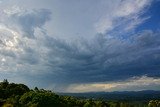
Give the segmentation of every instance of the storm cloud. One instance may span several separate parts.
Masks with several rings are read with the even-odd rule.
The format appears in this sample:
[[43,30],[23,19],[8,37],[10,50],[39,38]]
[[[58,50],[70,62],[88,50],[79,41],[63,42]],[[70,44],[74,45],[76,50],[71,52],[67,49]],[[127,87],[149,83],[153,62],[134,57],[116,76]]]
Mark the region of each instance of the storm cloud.
[[105,38],[105,35],[98,35],[98,37],[91,42],[89,44],[88,42],[79,40],[79,42],[69,43],[65,41],[52,39],[48,40],[47,45],[50,50],[47,56],[48,56],[49,65],[54,69],[56,64],[56,68],[61,70],[59,71],[63,73],[64,73],[65,77],[63,78],[64,82],[79,83],[88,82],[93,82],[112,81],[131,78],[130,77],[146,75],[148,76],[159,77],[159,57],[160,59],[159,48],[160,42],[158,38],[159,38],[159,32],[145,31],[142,32],[137,34],[125,40],[123,40],[116,38]]
[[[56,36],[49,34],[47,29],[45,29],[46,24],[52,19],[52,14],[54,17],[54,12],[48,9],[22,9],[15,6],[14,11],[9,9],[0,12],[3,16],[0,21],[1,22],[0,27],[0,57],[1,63],[0,72],[3,76],[12,80],[18,81],[18,80],[28,83],[26,84],[34,83],[41,87],[46,87],[53,88],[58,91],[67,91],[66,88],[73,84],[82,84],[103,83],[109,82],[113,83],[119,81],[126,81],[135,77],[142,77],[142,79],[148,79],[153,80],[160,77],[159,66],[160,68],[160,33],[157,29],[156,31],[150,30],[142,30],[135,33],[127,33],[127,36],[121,36],[122,32],[111,35],[113,33],[108,33],[109,30],[105,28],[105,32],[96,34],[89,40],[82,37],[80,38],[75,37],[69,40],[64,38],[59,38]],[[137,20],[141,21],[146,18],[140,18],[139,14],[149,2],[144,2],[139,6],[137,11],[128,11],[128,14],[124,14],[123,11],[115,13],[116,19],[112,20],[108,19],[108,20],[113,21],[118,21],[113,27],[110,31],[115,32],[112,30],[118,26],[126,29],[127,26],[124,26],[124,24],[131,25],[130,21],[134,19],[128,19],[133,16],[138,17],[135,23],[134,27],[138,25]],[[126,18],[123,24],[118,24],[122,17]],[[127,5],[127,1],[121,4]],[[140,2],[136,1],[135,5]]]

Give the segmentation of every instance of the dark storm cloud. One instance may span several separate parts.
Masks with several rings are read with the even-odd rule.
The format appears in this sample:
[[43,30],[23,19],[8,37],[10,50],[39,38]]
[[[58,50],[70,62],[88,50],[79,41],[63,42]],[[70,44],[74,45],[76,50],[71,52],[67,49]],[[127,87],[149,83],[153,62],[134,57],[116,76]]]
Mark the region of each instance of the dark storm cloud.
[[[89,43],[85,41],[79,40],[78,42],[74,42],[70,43],[66,41],[54,39],[55,38],[47,38],[46,45],[50,50],[47,54],[48,66],[50,66],[53,72],[61,73],[58,76],[62,82],[67,83],[75,83],[96,82],[111,81],[124,80],[130,78],[130,77],[147,75],[148,76],[159,77],[160,75],[159,71],[160,55],[160,41],[159,32],[145,31],[134,35],[127,39],[123,39],[113,38],[108,39],[106,35],[98,35],[96,39]],[[49,75],[50,79],[52,78],[52,75]]]
[[[36,10],[19,12],[9,15],[8,20],[11,20],[6,22],[6,26],[14,24],[13,26],[8,28],[8,29],[20,28],[20,32],[18,29],[17,39],[18,43],[12,38],[8,39],[13,43],[13,47],[7,46],[0,47],[0,58],[6,57],[6,61],[7,62],[3,63],[4,71],[15,71],[15,74],[27,79],[29,76],[30,82],[35,79],[38,81],[42,81],[46,85],[50,84],[61,85],[66,86],[73,83],[88,83],[97,82],[116,81],[120,81],[125,80],[131,78],[135,76],[141,76],[145,75],[153,77],[160,77],[159,66],[160,68],[160,32],[144,31],[133,35],[127,36],[127,38],[122,39],[121,37],[117,36],[112,37],[104,34],[99,34],[94,37],[94,39],[88,40],[79,39],[75,40],[65,40],[59,39],[47,34],[47,33],[42,26],[50,19],[50,11],[44,9]],[[11,33],[6,33],[6,37],[7,35],[16,36]],[[0,42],[2,45],[2,39]]]

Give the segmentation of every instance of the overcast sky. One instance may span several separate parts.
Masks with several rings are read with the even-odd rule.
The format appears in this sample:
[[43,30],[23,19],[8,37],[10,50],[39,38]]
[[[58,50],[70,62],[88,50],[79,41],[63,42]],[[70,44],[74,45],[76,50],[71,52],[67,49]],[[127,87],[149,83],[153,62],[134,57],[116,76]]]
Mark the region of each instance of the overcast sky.
[[7,79],[11,82],[23,83],[32,88],[36,86],[42,88],[53,90],[59,92],[79,92],[102,91],[127,91],[150,90],[160,90],[160,11],[160,0],[0,0],[0,81]]

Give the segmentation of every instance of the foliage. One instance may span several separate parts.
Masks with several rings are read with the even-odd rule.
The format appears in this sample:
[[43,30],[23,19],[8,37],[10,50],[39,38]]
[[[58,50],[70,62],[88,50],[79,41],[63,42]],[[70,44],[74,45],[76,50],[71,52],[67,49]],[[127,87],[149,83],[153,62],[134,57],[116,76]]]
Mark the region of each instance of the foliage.
[[21,96],[21,98],[19,100],[21,105],[24,105],[29,106],[34,104],[34,106],[37,105],[39,107],[52,107],[53,104],[55,107],[60,107],[61,105],[59,96],[51,92],[47,91],[42,91],[34,92],[36,91],[31,91],[29,92],[28,92]]
[[151,100],[148,105],[148,107],[160,107],[160,101],[158,100]]
[[11,104],[6,104],[8,103],[5,104],[1,107],[13,107],[13,105]]
[[6,79],[4,81],[0,83],[0,107],[160,107],[160,101],[158,100],[151,100],[147,105],[147,102],[141,102],[119,101],[107,101],[100,99],[102,100],[84,99],[79,99],[74,97],[68,96],[61,96],[56,94],[51,91],[42,89],[37,89],[39,88],[35,87],[34,90],[29,89],[26,85],[22,84],[9,83]]

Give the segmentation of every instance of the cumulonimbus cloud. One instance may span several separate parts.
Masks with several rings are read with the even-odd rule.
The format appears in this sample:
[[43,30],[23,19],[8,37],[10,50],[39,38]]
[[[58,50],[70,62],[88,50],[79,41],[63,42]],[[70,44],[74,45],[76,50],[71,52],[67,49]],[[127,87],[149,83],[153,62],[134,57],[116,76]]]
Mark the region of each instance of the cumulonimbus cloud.
[[[26,78],[28,75],[28,78],[33,79],[31,76],[49,84],[54,84],[58,85],[60,84],[65,86],[71,84],[91,84],[97,82],[102,82],[107,81],[114,82],[131,78],[136,76],[142,77],[145,75],[149,78],[155,78],[160,76],[159,70],[160,56],[159,52],[160,50],[159,45],[160,47],[160,32],[156,31],[146,30],[131,35],[124,39],[123,39],[118,36],[109,37],[108,34],[98,34],[92,39],[88,41],[83,39],[72,40],[68,41],[64,39],[55,38],[54,36],[48,35],[46,30],[43,27],[46,22],[50,20],[51,11],[44,9],[38,10],[29,10],[17,11],[5,16],[6,19],[0,22],[4,25],[0,28],[1,32],[0,32],[3,37],[0,41],[1,47],[0,55],[1,65],[0,69],[1,73],[5,73],[17,75],[23,75],[22,77]],[[129,16],[123,13],[119,13],[120,15]]]

